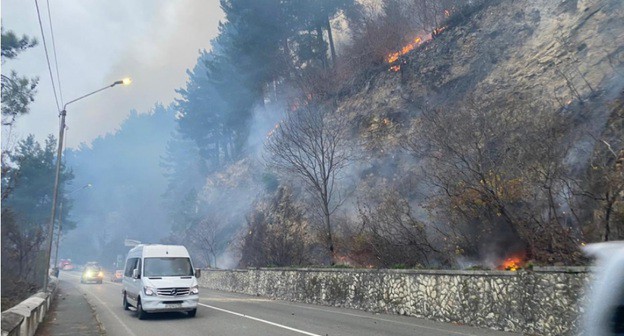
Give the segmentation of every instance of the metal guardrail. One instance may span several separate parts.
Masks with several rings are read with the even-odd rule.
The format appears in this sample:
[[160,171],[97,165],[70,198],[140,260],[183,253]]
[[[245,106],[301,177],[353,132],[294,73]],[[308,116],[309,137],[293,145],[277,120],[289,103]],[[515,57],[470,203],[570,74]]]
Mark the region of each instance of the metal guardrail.
[[36,293],[15,306],[2,312],[1,323],[1,336],[34,336],[38,326],[43,320],[49,309],[58,285],[58,279],[52,278],[48,287],[49,291]]

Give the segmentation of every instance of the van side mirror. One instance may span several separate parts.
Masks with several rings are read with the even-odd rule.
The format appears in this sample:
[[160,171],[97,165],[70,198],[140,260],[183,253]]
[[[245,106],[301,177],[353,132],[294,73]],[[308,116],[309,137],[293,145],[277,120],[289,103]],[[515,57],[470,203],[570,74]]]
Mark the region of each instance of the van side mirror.
[[197,268],[196,270],[195,268],[195,276],[196,278],[200,278],[201,276],[201,269]]
[[135,279],[138,279],[139,277],[139,271],[138,269],[134,269],[132,273],[132,277]]

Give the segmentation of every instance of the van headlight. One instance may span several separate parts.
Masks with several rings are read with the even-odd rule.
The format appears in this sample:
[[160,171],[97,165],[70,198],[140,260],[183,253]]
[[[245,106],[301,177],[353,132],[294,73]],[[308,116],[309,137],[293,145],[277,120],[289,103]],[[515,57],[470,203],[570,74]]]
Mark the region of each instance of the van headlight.
[[199,289],[197,285],[192,287],[191,286],[190,293],[193,294],[197,294],[199,293]]
[[156,296],[157,294],[157,290],[154,288],[153,287],[145,286],[144,289],[145,294],[149,296]]

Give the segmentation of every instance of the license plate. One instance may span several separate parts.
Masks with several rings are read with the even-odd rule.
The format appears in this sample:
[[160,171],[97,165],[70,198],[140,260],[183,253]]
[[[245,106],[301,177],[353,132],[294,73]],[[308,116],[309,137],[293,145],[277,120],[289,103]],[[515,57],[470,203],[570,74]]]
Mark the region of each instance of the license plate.
[[166,303],[165,306],[167,308],[181,308],[182,306],[182,304],[180,303]]

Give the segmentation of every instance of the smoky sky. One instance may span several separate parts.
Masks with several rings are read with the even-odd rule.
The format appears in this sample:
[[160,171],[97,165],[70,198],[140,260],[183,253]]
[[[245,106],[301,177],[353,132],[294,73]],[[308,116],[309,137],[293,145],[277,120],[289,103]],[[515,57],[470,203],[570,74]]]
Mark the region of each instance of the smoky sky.
[[[90,0],[49,0],[63,97],[66,102],[128,76],[133,79],[132,85],[114,87],[68,106],[66,143],[68,147],[76,147],[81,143],[89,143],[98,136],[115,131],[132,109],[145,113],[156,103],[169,104],[176,96],[175,89],[183,87],[187,78],[186,69],[194,67],[200,49],[209,49],[211,39],[218,35],[218,22],[224,18],[218,0],[151,0],[135,1],[113,0],[102,1]],[[58,115],[47,65],[34,1],[12,0],[2,0],[2,24],[5,30],[12,30],[19,35],[25,34],[38,39],[40,45],[21,54],[17,60],[7,61],[2,67],[2,73],[6,74],[13,69],[22,75],[40,78],[37,95],[28,115],[20,117],[12,133],[13,141],[33,133],[40,142],[48,134],[58,135]],[[50,57],[53,57],[52,46],[47,13],[47,1],[39,0],[39,4]],[[3,143],[7,143],[6,133],[3,137]],[[54,73],[54,60],[51,59]]]

